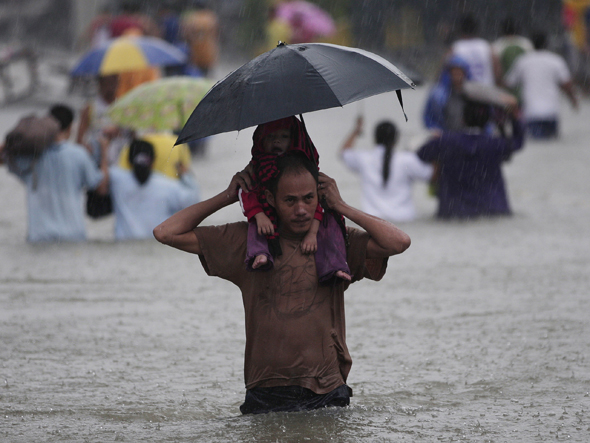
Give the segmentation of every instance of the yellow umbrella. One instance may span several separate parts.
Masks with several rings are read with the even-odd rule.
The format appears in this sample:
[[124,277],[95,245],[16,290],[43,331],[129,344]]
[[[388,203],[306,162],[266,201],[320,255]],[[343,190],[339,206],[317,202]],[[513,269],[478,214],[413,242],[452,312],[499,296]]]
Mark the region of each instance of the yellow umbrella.
[[79,61],[70,73],[74,76],[87,75],[107,75],[143,69],[152,66],[159,66],[180,65],[186,63],[186,54],[179,49],[161,39],[154,37],[123,36],[109,41],[99,47],[87,52]]

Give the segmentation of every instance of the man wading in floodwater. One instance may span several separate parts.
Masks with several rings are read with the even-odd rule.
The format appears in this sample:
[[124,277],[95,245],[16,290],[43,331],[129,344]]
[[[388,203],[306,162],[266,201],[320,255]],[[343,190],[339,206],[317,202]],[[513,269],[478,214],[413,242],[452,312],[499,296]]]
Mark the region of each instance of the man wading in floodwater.
[[347,406],[353,391],[345,384],[352,361],[346,345],[343,292],[351,282],[339,281],[332,285],[319,285],[314,255],[304,254],[300,248],[301,242],[311,225],[319,198],[324,199],[327,205],[364,229],[348,228],[349,245],[346,251],[353,283],[365,277],[375,280],[383,278],[389,256],[401,253],[410,246],[410,237],[388,222],[369,215],[346,204],[341,197],[335,181],[317,170],[316,165],[301,156],[288,154],[277,161],[278,173],[266,190],[267,201],[276,210],[282,255],[276,257],[274,269],[266,272],[248,272],[244,264],[248,223],[244,221],[220,226],[199,226],[205,218],[225,207],[238,201],[238,188],[249,188],[249,176],[244,172],[234,175],[227,190],[211,198],[180,211],[154,229],[154,236],[160,242],[198,255],[207,274],[229,280],[241,289],[244,304],[246,329],[245,370],[246,398],[240,409],[243,414],[316,409],[327,406]]

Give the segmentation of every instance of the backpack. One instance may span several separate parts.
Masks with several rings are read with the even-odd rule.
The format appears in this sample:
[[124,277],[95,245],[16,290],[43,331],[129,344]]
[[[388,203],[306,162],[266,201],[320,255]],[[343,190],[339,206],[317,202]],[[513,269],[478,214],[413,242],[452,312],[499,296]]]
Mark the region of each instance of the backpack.
[[29,115],[21,119],[14,128],[6,135],[4,151],[8,157],[24,156],[37,157],[56,140],[60,127],[56,119],[50,116],[38,117],[34,115]]

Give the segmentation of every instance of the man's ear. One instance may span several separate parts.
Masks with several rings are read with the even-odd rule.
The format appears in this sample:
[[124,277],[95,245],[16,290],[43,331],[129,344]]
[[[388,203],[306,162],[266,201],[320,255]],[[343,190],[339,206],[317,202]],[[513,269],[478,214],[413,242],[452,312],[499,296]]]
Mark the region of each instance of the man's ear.
[[267,189],[265,189],[265,196],[268,203],[274,208],[275,208],[275,204],[274,195]]

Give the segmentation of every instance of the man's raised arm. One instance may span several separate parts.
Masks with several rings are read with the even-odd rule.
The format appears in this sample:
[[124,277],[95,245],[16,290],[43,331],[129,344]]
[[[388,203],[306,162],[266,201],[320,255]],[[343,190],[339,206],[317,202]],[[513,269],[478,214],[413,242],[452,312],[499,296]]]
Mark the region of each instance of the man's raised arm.
[[197,237],[193,231],[204,220],[209,216],[223,208],[238,201],[238,189],[241,187],[248,190],[251,184],[250,178],[246,172],[241,172],[234,175],[227,189],[215,196],[207,200],[197,203],[178,212],[156,227],[153,231],[153,235],[159,242],[187,252],[200,254],[201,250]]
[[381,258],[403,253],[410,245],[411,241],[409,236],[391,223],[363,212],[345,203],[341,197],[336,184],[335,180],[320,172],[319,177],[319,196],[325,199],[328,206],[363,228],[371,237],[367,246],[367,258]]

